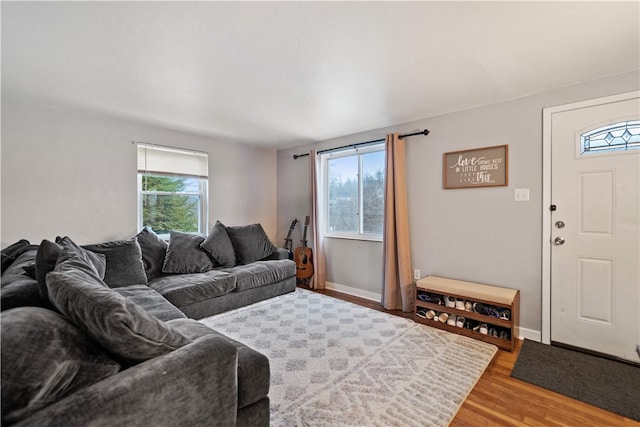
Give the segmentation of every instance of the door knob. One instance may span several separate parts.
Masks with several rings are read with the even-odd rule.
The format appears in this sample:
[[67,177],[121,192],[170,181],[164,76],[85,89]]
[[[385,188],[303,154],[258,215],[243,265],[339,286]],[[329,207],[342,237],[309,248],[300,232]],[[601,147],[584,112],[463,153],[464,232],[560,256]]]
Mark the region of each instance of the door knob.
[[556,237],[553,242],[556,245],[563,245],[565,243],[565,239],[562,237]]

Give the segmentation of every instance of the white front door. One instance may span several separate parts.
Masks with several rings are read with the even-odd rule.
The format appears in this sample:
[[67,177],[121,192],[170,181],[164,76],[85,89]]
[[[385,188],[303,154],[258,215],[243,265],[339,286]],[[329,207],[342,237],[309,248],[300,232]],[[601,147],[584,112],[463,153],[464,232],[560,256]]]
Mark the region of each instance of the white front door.
[[633,135],[640,124],[640,100],[635,92],[612,102],[610,98],[576,105],[550,114],[551,152],[551,199],[549,229],[550,241],[551,341],[582,348],[637,362],[639,358],[635,348],[640,341],[640,149],[630,149],[629,144],[639,140]]

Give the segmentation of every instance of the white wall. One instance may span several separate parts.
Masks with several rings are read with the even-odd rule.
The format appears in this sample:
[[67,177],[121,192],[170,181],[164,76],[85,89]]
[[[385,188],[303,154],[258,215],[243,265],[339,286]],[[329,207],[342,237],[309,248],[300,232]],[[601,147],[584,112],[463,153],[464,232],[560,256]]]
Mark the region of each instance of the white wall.
[[210,195],[209,218],[211,227],[218,218],[228,226],[260,222],[271,239],[275,239],[276,215],[276,150],[258,148],[87,113],[76,112],[47,106],[24,104],[2,100],[2,200],[1,247],[24,237],[37,245],[42,239],[52,239],[59,235],[68,235],[81,244],[128,238],[137,232],[136,146],[131,141],[141,141],[209,152]]
[[[381,138],[388,132],[408,133],[426,128],[430,129],[431,135],[407,139],[407,167],[412,263],[424,275],[436,275],[520,289],[521,293],[521,326],[531,331],[541,331],[542,170],[542,108],[634,90],[640,88],[640,77],[638,71],[609,78],[585,83],[507,102],[431,118],[318,143],[315,147],[320,149]],[[445,152],[503,144],[509,144],[509,187],[446,190],[442,189],[442,157]],[[331,240],[327,254],[327,277],[329,281],[349,287],[380,293],[382,286],[382,252],[380,243]],[[278,151],[278,231],[282,234],[293,216],[302,217],[308,210],[308,157],[292,160],[292,154],[306,152],[311,146]],[[514,188],[530,188],[530,202],[514,202]]]

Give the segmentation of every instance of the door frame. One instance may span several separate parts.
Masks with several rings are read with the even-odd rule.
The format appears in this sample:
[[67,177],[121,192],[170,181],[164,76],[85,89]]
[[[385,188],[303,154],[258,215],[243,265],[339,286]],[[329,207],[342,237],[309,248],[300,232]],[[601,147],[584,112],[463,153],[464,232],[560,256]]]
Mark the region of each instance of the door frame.
[[552,203],[551,192],[551,178],[552,118],[554,114],[576,109],[632,99],[640,96],[640,91],[633,91],[625,93],[577,102],[556,106],[543,108],[543,171],[542,194],[542,320],[541,341],[545,344],[551,344],[551,236],[552,232],[550,207]]

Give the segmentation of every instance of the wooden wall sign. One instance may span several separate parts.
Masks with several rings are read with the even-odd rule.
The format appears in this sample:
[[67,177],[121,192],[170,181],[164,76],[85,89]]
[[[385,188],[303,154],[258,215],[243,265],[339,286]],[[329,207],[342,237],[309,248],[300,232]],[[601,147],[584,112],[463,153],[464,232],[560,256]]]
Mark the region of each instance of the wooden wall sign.
[[443,188],[447,189],[508,186],[508,145],[501,145],[474,149],[444,153],[443,158]]

